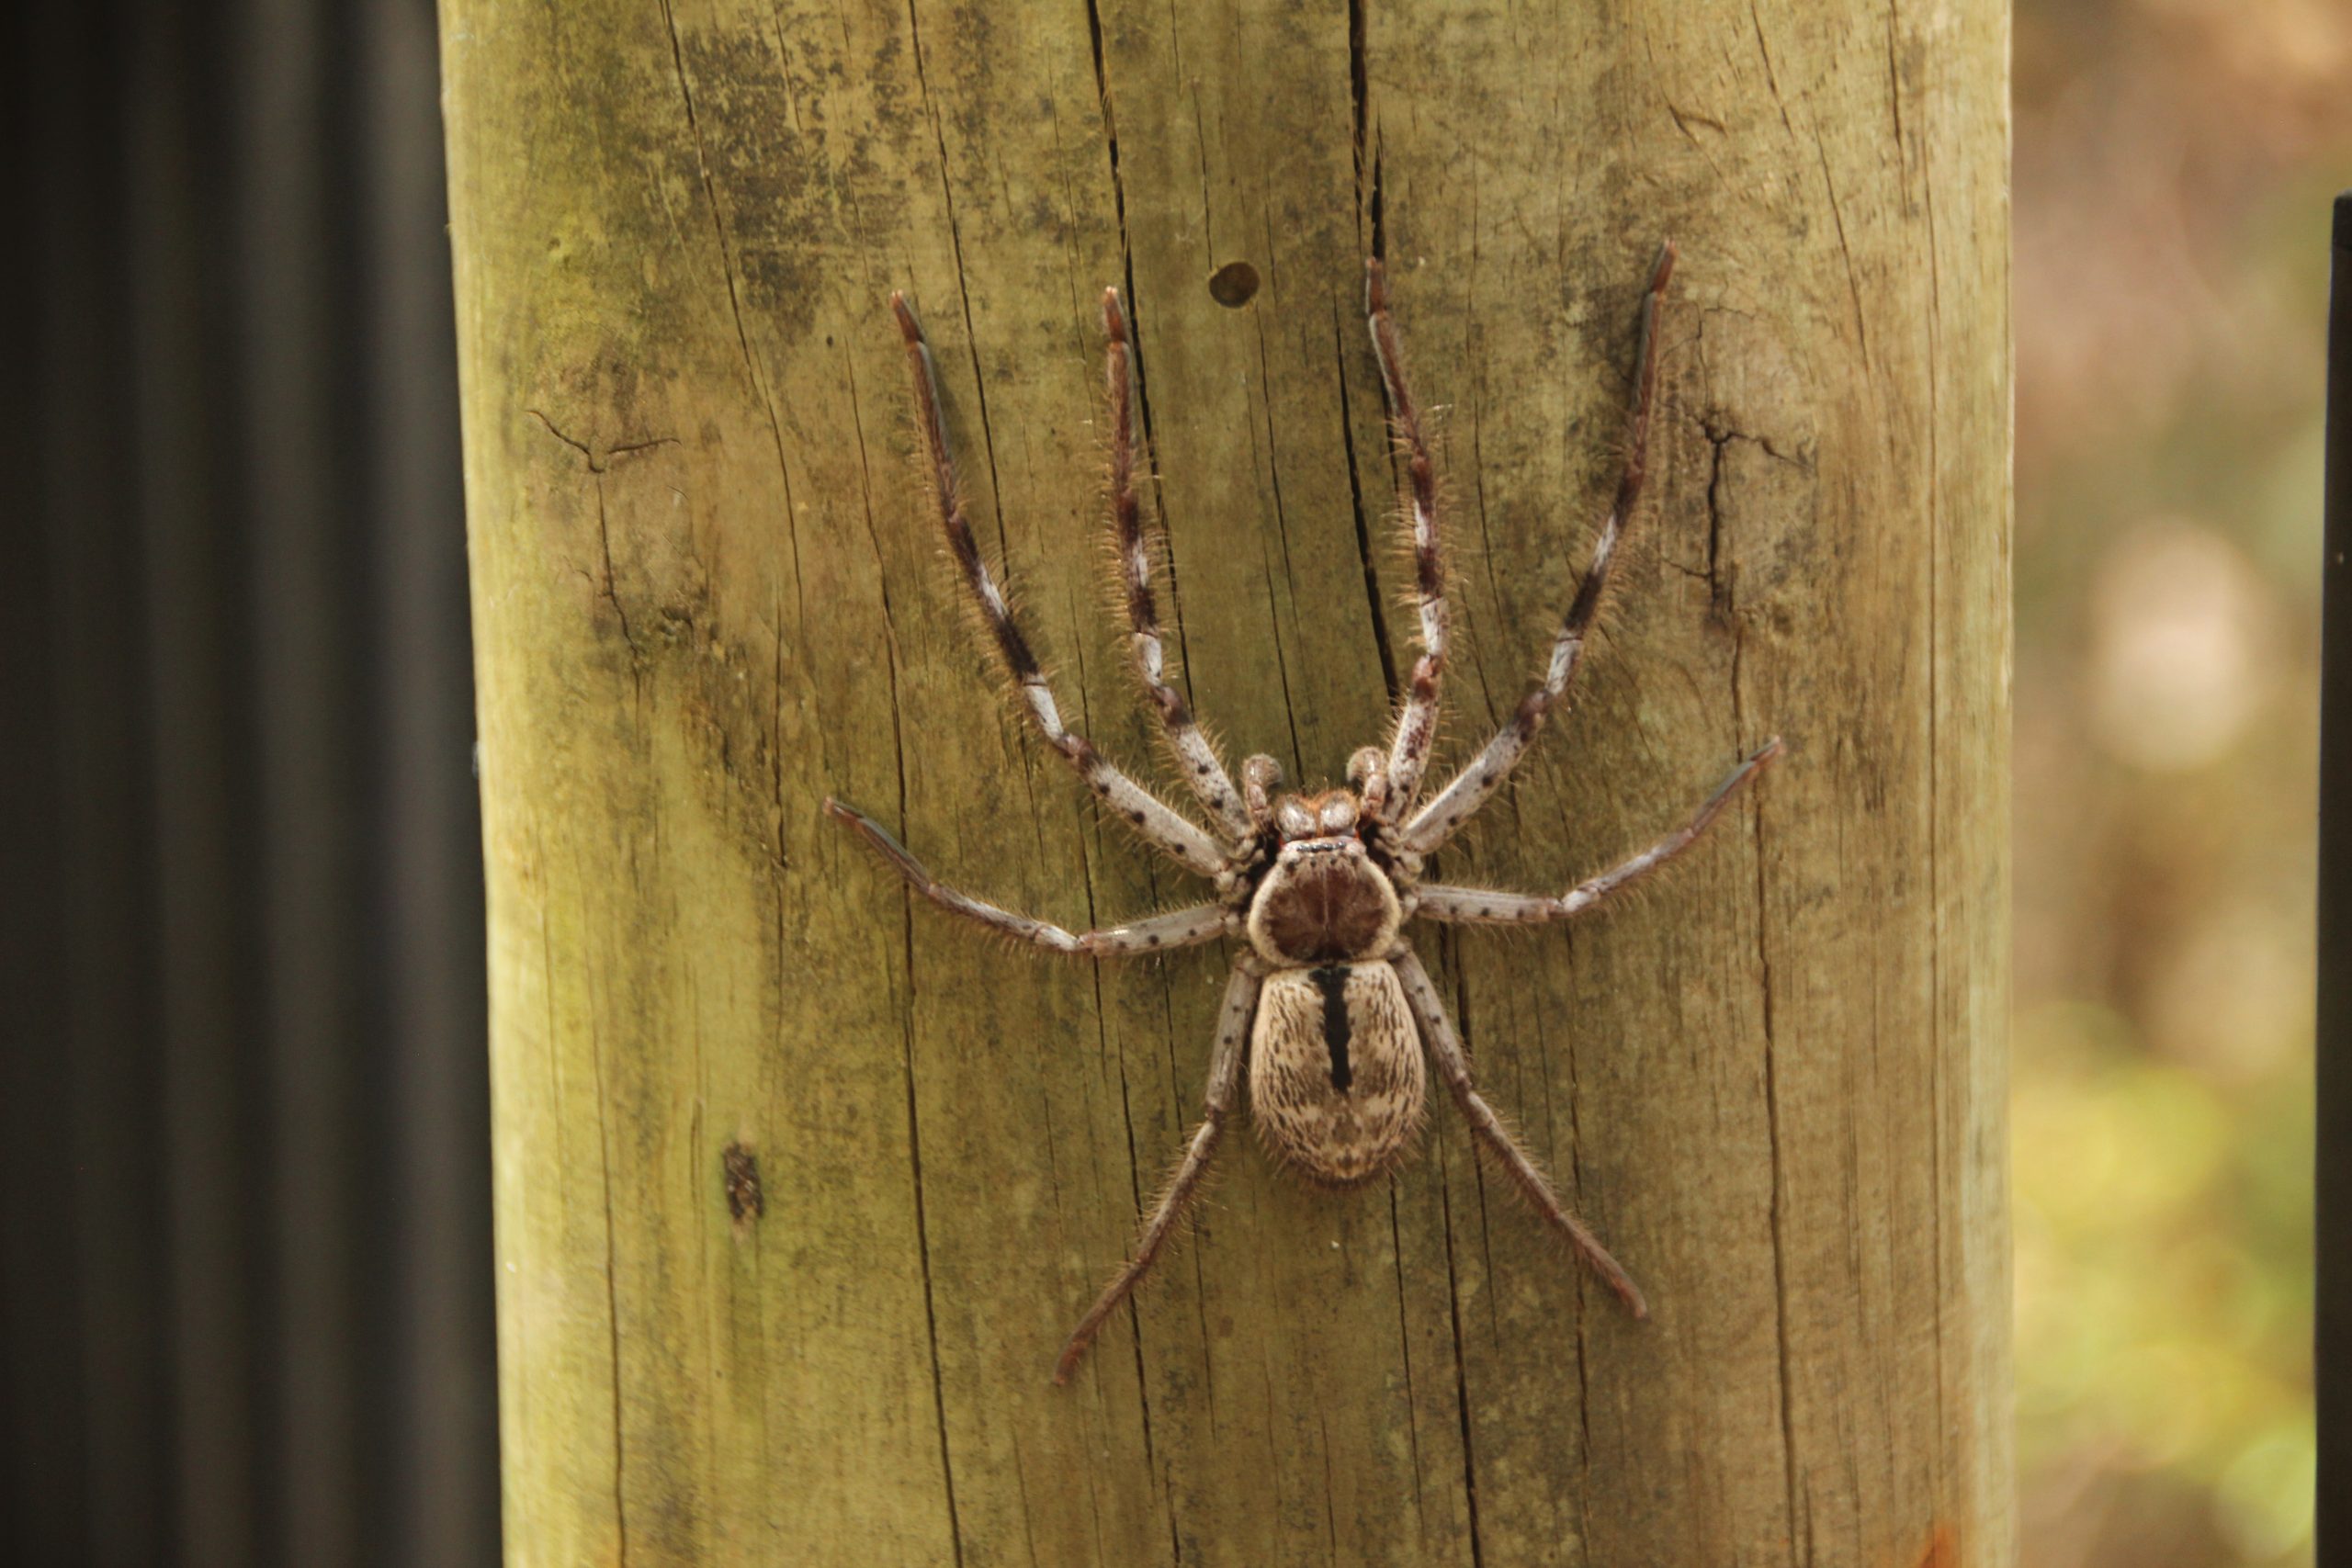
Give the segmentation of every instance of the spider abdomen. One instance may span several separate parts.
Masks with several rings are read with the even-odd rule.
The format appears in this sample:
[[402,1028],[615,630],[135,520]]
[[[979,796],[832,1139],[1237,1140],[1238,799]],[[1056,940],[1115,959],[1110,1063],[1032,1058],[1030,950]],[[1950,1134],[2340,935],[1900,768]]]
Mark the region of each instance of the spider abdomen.
[[1374,961],[1277,970],[1264,980],[1251,1032],[1249,1078],[1252,1117],[1269,1149],[1319,1184],[1346,1188],[1370,1180],[1396,1164],[1419,1128],[1428,1073],[1406,994],[1391,964]]

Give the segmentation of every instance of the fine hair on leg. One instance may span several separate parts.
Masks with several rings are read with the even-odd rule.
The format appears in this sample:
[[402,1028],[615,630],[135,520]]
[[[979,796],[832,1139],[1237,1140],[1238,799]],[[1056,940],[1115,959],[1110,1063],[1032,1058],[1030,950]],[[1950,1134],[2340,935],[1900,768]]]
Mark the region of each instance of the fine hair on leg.
[[940,522],[960,579],[987,627],[1000,662],[1020,695],[1022,709],[1043,739],[1073,767],[1097,795],[1143,839],[1202,876],[1214,877],[1225,867],[1225,856],[1216,842],[1195,823],[1170,807],[1100,753],[1088,739],[1065,727],[1055,695],[1006,597],[981,558],[955,468],[932,351],[904,295],[893,293],[891,301],[908,353],[919,422]]
[[1057,1359],[1053,1378],[1055,1384],[1066,1384],[1104,1323],[1145,1278],[1188,1212],[1237,1099],[1246,1046],[1261,980],[1256,965],[1239,962],[1230,975],[1221,1008],[1204,1100],[1204,1113],[1179,1164],[1142,1226],[1133,1254],[1079,1323]]
[[1393,961],[1439,1072],[1445,1080],[1475,1136],[1494,1155],[1517,1189],[1638,1319],[1648,1316],[1645,1300],[1628,1274],[1584,1223],[1563,1201],[1541,1167],[1507,1127],[1476,1087],[1467,1055],[1430,976],[1417,954],[1407,948]]
[[1560,897],[1432,884],[1419,888],[1418,916],[1444,923],[1529,925],[1565,920],[1590,910],[1671,863],[1698,840],[1741,789],[1784,751],[1781,740],[1776,737],[1739,764],[1683,826],[1610,869],[1582,882]]
[[1368,325],[1383,380],[1396,448],[1403,462],[1414,568],[1414,592],[1421,651],[1410,674],[1399,710],[1385,771],[1385,809],[1400,817],[1413,808],[1434,740],[1441,709],[1442,677],[1448,655],[1449,615],[1434,467],[1421,411],[1407,387],[1397,332],[1389,310],[1385,268],[1375,257],[1366,263],[1366,304]]
[[1105,288],[1102,306],[1106,335],[1105,399],[1108,419],[1109,513],[1119,596],[1128,618],[1130,649],[1136,675],[1165,734],[1178,769],[1188,786],[1229,842],[1246,840],[1255,829],[1216,749],[1193,715],[1185,699],[1165,679],[1165,648],[1151,577],[1152,541],[1143,522],[1136,484],[1139,443],[1133,414],[1133,369],[1129,325],[1116,288]]
[[893,868],[916,893],[936,906],[1003,935],[1056,952],[1082,956],[1127,956],[1165,952],[1204,943],[1238,929],[1238,918],[1221,905],[1202,905],[1150,916],[1116,927],[1074,932],[1062,927],[1008,910],[937,881],[885,828],[865,814],[830,797],[823,803],[826,814],[855,834],[872,852]]
[[1513,716],[1470,762],[1410,818],[1404,834],[1405,846],[1414,853],[1428,854],[1442,846],[1485,804],[1531,747],[1553,709],[1563,702],[1577,672],[1646,477],[1660,352],[1659,319],[1678,254],[1671,240],[1663,243],[1642,301],[1624,459],[1611,508],[1595,543],[1592,558],[1552,647],[1544,678],[1521,702]]

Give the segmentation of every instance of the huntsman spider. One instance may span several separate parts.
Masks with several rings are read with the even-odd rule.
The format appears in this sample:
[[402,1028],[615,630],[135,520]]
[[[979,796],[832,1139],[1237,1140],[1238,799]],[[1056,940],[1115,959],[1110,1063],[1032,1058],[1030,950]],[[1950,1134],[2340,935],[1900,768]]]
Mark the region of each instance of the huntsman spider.
[[1132,1256],[1081,1318],[1055,1366],[1055,1382],[1066,1382],[1103,1324],[1145,1277],[1188,1211],[1242,1093],[1269,1151],[1321,1186],[1355,1189],[1387,1174],[1408,1151],[1422,1119],[1431,1063],[1475,1134],[1542,1217],[1638,1318],[1648,1312],[1641,1292],[1478,1090],[1469,1058],[1431,978],[1403,932],[1414,921],[1522,926],[1568,920],[1598,908],[1685,852],[1781,748],[1777,737],[1746,758],[1684,824],[1638,853],[1554,897],[1423,882],[1423,864],[1495,795],[1570,692],[1645,479],[1659,359],[1659,321],[1677,254],[1663,246],[1643,295],[1623,468],[1585,574],[1553,642],[1544,673],[1505,726],[1443,786],[1425,792],[1450,639],[1437,480],[1421,412],[1408,389],[1381,264],[1367,264],[1367,318],[1401,463],[1420,648],[1387,745],[1355,751],[1344,788],[1281,795],[1282,772],[1272,756],[1249,757],[1235,780],[1166,674],[1148,536],[1137,495],[1128,324],[1116,289],[1104,290],[1111,528],[1135,671],[1202,817],[1178,812],[1069,728],[1030,644],[975,538],[956,472],[931,348],[902,295],[891,301],[909,354],[924,456],[946,546],[1029,723],[1109,809],[1149,845],[1216,887],[1209,902],[1080,933],[989,903],[938,881],[874,818],[831,798],[825,810],[861,838],[925,900],[1011,938],[1060,953],[1100,958],[1153,954],[1230,937],[1238,943],[1219,1013],[1202,1120],[1143,1225]]

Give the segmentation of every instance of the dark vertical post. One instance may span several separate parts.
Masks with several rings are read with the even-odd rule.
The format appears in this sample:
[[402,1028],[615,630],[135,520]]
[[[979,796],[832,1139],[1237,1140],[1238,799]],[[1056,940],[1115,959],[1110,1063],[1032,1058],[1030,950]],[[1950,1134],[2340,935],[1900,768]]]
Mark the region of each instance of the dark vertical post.
[[0,418],[22,454],[0,521],[0,1563],[9,1568],[284,1568],[494,1563],[499,1552],[481,899],[454,356],[433,0],[40,0],[0,16],[0,139],[27,150],[0,266]]
[[384,1092],[390,1166],[373,1195],[401,1220],[386,1287],[390,1360],[375,1418],[390,1428],[383,1455],[390,1563],[489,1563],[497,1551],[499,1513],[489,1187],[490,1140],[482,889],[456,371],[435,7],[418,0],[368,0],[352,8],[350,57],[361,62],[356,157],[364,426],[357,488],[371,536],[364,575],[376,631],[369,702],[379,761],[371,814],[380,965],[368,986],[383,1009],[388,1050],[371,1069],[370,1083]]
[[2319,841],[2316,1059],[2316,1288],[2314,1381],[2318,1427],[2318,1540],[2322,1562],[2352,1549],[2352,1248],[2344,1229],[2352,1220],[2352,192],[2335,201],[2333,228],[2324,544],[2324,620]]

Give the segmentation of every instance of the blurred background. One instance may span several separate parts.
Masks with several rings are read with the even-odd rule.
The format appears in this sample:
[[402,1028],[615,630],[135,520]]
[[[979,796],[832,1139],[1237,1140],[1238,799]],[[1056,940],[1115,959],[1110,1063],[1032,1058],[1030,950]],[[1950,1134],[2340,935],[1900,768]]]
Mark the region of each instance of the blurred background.
[[2314,1455],[2311,1394],[2312,1077],[2322,428],[2330,200],[2352,176],[2352,9],[2335,0],[2019,0],[2015,51],[2017,466],[2015,1214],[2019,1445],[2026,1562],[2033,1568],[2177,1568],[2310,1563]]
[[[0,23],[0,107],[29,220],[11,226],[0,413],[16,456],[0,550],[0,1563],[491,1564],[497,1551],[481,915],[454,371],[430,0],[28,1]],[[2019,0],[2016,21],[2018,465],[2016,1204],[2020,1492],[2029,1568],[2275,1568],[2312,1562],[2311,1069],[2323,362],[2329,200],[2352,176],[2352,12],[2335,0]]]

